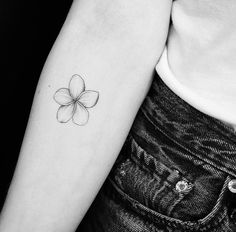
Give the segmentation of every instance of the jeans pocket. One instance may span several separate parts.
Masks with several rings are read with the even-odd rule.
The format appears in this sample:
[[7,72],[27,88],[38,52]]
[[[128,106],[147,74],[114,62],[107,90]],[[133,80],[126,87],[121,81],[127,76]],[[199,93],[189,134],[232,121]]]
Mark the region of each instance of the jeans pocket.
[[[124,150],[123,153],[127,153],[115,165],[112,172],[109,177],[112,187],[125,204],[133,210],[145,217],[159,224],[171,226],[173,228],[180,228],[180,231],[210,231],[218,225],[229,228],[227,220],[229,221],[228,214],[228,209],[224,201],[228,183],[230,178],[222,174],[220,179],[209,173],[200,178],[198,175],[194,181],[173,166],[163,162],[157,161],[156,158],[149,154],[140,147],[132,137],[131,140],[131,150]],[[230,229],[226,230],[218,231],[231,231]]]
[[199,231],[216,232],[224,232],[222,231],[232,232],[228,224],[229,220],[228,215],[227,208],[224,203],[224,197],[227,187],[228,181],[229,183],[230,178],[226,179],[214,207],[209,212],[205,217],[195,221],[180,220],[170,216],[161,213],[146,206],[139,201],[133,198],[119,187],[115,181],[108,177],[108,181],[110,186],[110,192],[113,192],[113,198],[119,201],[123,205],[124,209],[128,209],[133,211],[142,217],[144,221],[148,221],[157,225],[157,227],[163,226],[167,229],[169,229],[165,231],[186,231],[190,232],[191,231],[195,232]]

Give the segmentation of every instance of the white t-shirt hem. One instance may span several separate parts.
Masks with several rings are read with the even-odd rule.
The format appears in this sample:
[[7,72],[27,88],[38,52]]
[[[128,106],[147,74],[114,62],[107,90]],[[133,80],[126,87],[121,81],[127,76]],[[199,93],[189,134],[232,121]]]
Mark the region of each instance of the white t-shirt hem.
[[217,106],[217,103],[213,103],[213,102],[206,99],[195,93],[190,89],[186,86],[181,83],[175,76],[171,70],[168,61],[167,48],[165,48],[161,57],[157,65],[156,66],[156,70],[159,75],[166,85],[176,94],[189,104],[198,110],[206,114],[222,121],[226,123],[232,124],[232,126],[236,126],[236,115],[231,112],[226,111]]

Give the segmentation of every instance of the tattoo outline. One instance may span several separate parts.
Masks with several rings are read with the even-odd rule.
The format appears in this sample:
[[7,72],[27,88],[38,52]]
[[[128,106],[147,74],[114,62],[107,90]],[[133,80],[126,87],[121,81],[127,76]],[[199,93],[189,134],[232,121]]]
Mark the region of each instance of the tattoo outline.
[[89,118],[89,113],[88,108],[92,108],[97,104],[99,97],[99,92],[92,90],[85,90],[85,83],[83,79],[80,75],[76,74],[71,77],[68,88],[61,88],[56,91],[53,97],[54,99],[60,106],[57,112],[56,119],[57,117],[58,122],[62,123],[66,123],[72,119],[73,123],[80,126],[84,126],[88,122]]

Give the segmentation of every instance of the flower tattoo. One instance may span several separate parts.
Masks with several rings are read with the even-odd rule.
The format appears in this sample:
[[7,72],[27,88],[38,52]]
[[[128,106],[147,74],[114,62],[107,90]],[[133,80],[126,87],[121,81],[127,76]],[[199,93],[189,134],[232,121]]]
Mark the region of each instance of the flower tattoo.
[[61,105],[58,110],[57,113],[57,120],[61,123],[66,123],[70,120],[72,119],[73,123],[77,124],[77,125],[81,126],[85,125],[88,121],[89,117],[89,113],[87,109],[90,108],[94,107],[97,103],[99,96],[99,91],[85,90],[85,84],[83,78],[76,74],[77,75],[73,75],[69,83],[69,87],[67,88],[59,88],[54,95],[54,99],[57,103]]

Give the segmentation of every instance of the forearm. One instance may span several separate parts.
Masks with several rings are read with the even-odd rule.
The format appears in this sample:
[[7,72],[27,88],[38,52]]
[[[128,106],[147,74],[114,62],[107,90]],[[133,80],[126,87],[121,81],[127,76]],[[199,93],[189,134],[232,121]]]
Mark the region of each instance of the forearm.
[[[111,1],[105,0],[82,0],[75,3],[59,36],[50,54],[39,81],[27,129],[16,170],[2,215],[0,225],[0,232],[31,232],[74,231],[88,208],[107,175],[122,146],[137,111],[148,89],[154,66],[164,46],[168,25],[168,13],[171,2],[159,0],[151,1],[149,6],[141,0],[132,1],[118,0]],[[78,126],[71,120],[66,123],[61,123],[55,118],[59,106],[53,99],[55,92],[62,87],[67,87],[73,74],[78,74],[83,77],[87,89],[96,90],[99,94],[99,100],[93,108],[89,109],[89,121],[83,126]],[[154,26],[159,32],[152,32]]]

